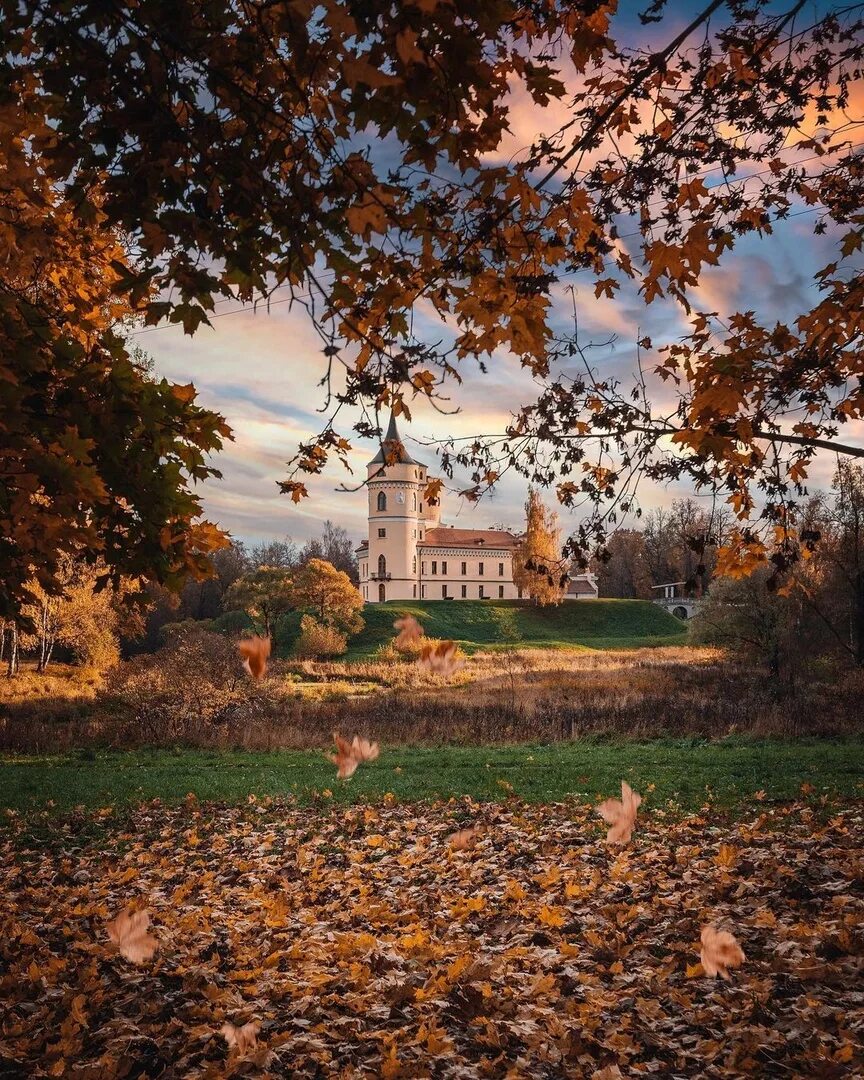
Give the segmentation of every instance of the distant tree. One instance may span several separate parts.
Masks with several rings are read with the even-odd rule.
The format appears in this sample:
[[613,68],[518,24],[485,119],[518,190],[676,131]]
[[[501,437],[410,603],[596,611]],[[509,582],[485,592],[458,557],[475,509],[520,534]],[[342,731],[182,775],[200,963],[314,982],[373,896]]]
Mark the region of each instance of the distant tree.
[[525,533],[514,554],[513,565],[513,582],[536,603],[545,606],[560,603],[566,588],[569,563],[561,557],[560,532],[557,515],[546,508],[535,489],[529,489],[528,499],[525,505],[526,519]]
[[364,624],[359,612],[363,609],[363,597],[345,572],[338,570],[326,561],[312,558],[296,575],[291,595],[292,603],[294,608],[312,616],[322,626],[330,627],[344,634],[352,634],[358,632]]
[[646,556],[644,533],[634,529],[621,529],[610,537],[607,542],[608,560],[598,560],[596,568],[599,596],[630,599],[650,599],[652,580]]
[[297,545],[289,536],[280,540],[276,539],[256,545],[250,549],[248,558],[250,563],[253,567],[267,566],[283,569],[294,569],[298,564],[299,555]]
[[823,622],[831,628],[837,641],[859,666],[864,666],[864,467],[841,460],[833,477],[832,496],[818,496],[805,510],[802,537],[813,541],[815,549],[812,557],[800,569],[800,575],[809,585],[808,596]]
[[236,580],[226,592],[223,605],[226,611],[239,609],[245,611],[253,623],[257,632],[266,636],[272,636],[279,618],[292,608],[292,577],[288,570],[280,567],[260,566]]
[[121,633],[133,636],[143,631],[143,621],[138,608],[127,606],[126,598],[130,592],[137,592],[137,583],[121,581],[117,587],[99,587],[102,568],[66,557],[59,580],[64,592],[60,595],[49,594],[36,582],[31,582],[30,589],[35,601],[22,610],[29,628],[21,635],[21,645],[25,651],[35,651],[37,656],[37,671],[44,672],[50,663],[57,645],[63,646],[76,663],[102,673],[115,664],[119,657],[119,641]]
[[299,564],[304,565],[313,559],[322,559],[347,575],[355,584],[359,579],[357,563],[354,546],[346,529],[326,519],[321,537],[309,539],[299,555]]
[[765,664],[771,676],[793,682],[795,675],[794,659],[807,645],[802,634],[804,615],[801,593],[795,586],[782,592],[773,587],[770,568],[762,567],[744,578],[719,577],[715,580],[709,593],[702,600],[689,624],[690,638],[695,643],[723,645],[744,652]]

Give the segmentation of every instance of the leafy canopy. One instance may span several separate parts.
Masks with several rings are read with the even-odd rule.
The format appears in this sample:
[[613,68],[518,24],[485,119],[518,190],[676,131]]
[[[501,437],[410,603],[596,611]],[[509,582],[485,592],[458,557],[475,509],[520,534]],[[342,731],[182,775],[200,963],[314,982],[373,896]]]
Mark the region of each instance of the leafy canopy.
[[[31,146],[40,171],[66,191],[70,205],[126,238],[133,259],[110,262],[119,276],[110,287],[151,324],[167,319],[194,333],[220,296],[248,301],[284,289],[306,307],[322,340],[329,415],[324,429],[302,445],[282,488],[297,501],[306,493],[302,475],[319,473],[332,456],[345,460],[353,437],[380,434],[379,409],[408,412],[412,397],[446,399],[466,360],[493,367],[502,349],[514,354],[538,381],[537,394],[501,433],[483,433],[443,452],[445,473],[459,463],[473,469],[476,496],[510,467],[556,489],[563,504],[586,503],[593,512],[571,544],[581,556],[601,544],[606,528],[634,508],[637,480],[687,479],[727,499],[737,519],[722,560],[724,569],[743,568],[770,555],[779,569],[798,556],[794,506],[816,447],[863,451],[836,436],[864,410],[861,320],[864,280],[855,258],[863,247],[862,178],[853,95],[860,87],[864,26],[859,5],[828,4],[815,16],[803,0],[707,0],[687,24],[661,0],[645,8],[652,46],[623,47],[614,0],[526,6],[505,0],[373,1],[142,0],[133,6],[90,0],[1,0],[0,82],[9,105],[39,111]],[[694,293],[708,267],[728,264],[745,237],[767,242],[776,221],[801,213],[832,241],[836,256],[813,275],[810,305],[786,326],[769,312],[703,310]],[[643,338],[631,386],[593,370],[577,334],[555,331],[557,299],[573,280],[611,298],[627,283],[649,304],[672,303],[691,323],[684,340],[656,344]],[[534,105],[543,134],[512,156],[501,151],[516,96]],[[414,338],[410,312],[419,304],[442,323],[442,345]],[[542,111],[554,100],[567,105],[563,124]],[[345,406],[360,406],[358,420],[343,420]]]

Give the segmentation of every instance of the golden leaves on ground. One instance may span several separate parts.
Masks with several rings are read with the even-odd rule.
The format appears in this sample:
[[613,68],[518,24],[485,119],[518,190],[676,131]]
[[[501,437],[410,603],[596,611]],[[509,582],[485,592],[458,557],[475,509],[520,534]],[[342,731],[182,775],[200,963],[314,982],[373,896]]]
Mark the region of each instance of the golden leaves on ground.
[[702,927],[700,960],[706,975],[711,976],[721,975],[724,979],[731,980],[728,969],[739,966],[744,962],[745,956],[735,937],[728,931],[718,930],[712,925]]
[[398,633],[394,641],[395,648],[400,651],[418,642],[424,636],[424,629],[418,620],[413,615],[407,615],[394,621],[393,626]]
[[379,747],[377,742],[371,742],[365,738],[355,735],[351,743],[337,733],[333,733],[333,739],[337,749],[336,754],[327,754],[328,758],[338,767],[337,778],[342,779],[347,779],[351,777],[362,762],[373,761],[379,756]]
[[611,826],[607,832],[607,843],[620,844],[629,843],[635,823],[638,809],[643,799],[623,780],[621,784],[622,796],[620,801],[613,798],[607,799],[596,807],[596,812]]
[[[235,807],[147,804],[115,816],[78,813],[52,821],[50,834],[11,818],[0,833],[0,998],[3,1002],[0,1071],[10,1076],[171,1076],[207,1079],[245,1075],[360,1078],[458,1076],[460,1080],[606,1076],[701,1077],[844,1077],[864,1074],[853,1018],[860,1006],[864,902],[860,888],[864,801],[850,799],[822,819],[810,804],[766,805],[738,825],[719,815],[677,817],[663,806],[640,822],[638,850],[616,849],[597,841],[595,806],[574,799],[560,804],[484,803],[485,838],[468,853],[450,852],[447,838],[481,817],[471,800],[373,806],[326,802],[307,807],[261,799]],[[166,946],[152,968],[127,965],[94,943],[109,916],[144,896]],[[695,972],[701,929],[709,922],[732,929],[748,959],[729,982]],[[258,1022],[257,1048],[243,1057],[218,1033],[223,1024],[244,1025]],[[723,844],[739,851],[733,870],[717,865]],[[263,1047],[274,1056],[269,1066],[258,1064]]]
[[418,663],[419,669],[427,673],[445,676],[450,676],[459,670],[463,663],[457,657],[457,647],[454,641],[449,640],[434,642],[428,642],[423,645]]
[[135,912],[127,908],[107,924],[106,928],[110,939],[117,947],[121,955],[135,964],[141,964],[151,959],[158,947],[158,940],[146,932],[149,925],[149,914],[147,909]]
[[254,636],[242,639],[238,642],[238,650],[243,658],[243,665],[246,671],[256,680],[262,679],[267,669],[267,662],[271,652],[271,639],[267,637]]

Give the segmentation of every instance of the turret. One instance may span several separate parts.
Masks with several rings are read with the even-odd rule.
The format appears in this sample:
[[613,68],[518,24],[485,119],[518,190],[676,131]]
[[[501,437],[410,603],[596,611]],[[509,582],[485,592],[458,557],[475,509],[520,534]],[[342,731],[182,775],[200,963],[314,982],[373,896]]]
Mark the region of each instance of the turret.
[[361,585],[366,599],[372,602],[395,599],[412,599],[418,596],[417,544],[426,528],[423,507],[423,492],[427,483],[427,467],[411,458],[400,437],[395,417],[391,415],[383,445],[367,467],[369,535],[367,568],[361,567]]

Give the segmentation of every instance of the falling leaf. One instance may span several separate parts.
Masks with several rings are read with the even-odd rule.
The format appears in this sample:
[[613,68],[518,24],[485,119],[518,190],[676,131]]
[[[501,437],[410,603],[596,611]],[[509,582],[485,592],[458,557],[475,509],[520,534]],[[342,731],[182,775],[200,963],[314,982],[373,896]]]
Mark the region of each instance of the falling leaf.
[[266,672],[268,659],[271,652],[271,639],[267,637],[254,636],[249,638],[241,639],[238,643],[238,649],[243,659],[243,665],[246,671],[256,680],[260,680]]
[[146,932],[149,925],[149,914],[147,909],[135,912],[128,908],[107,924],[108,937],[117,947],[122,956],[134,963],[141,964],[151,959],[158,947],[158,941]]
[[701,945],[700,960],[706,975],[711,976],[720,975],[727,980],[732,978],[728,972],[728,968],[740,966],[746,957],[734,936],[728,931],[719,931],[712,925],[706,925],[701,932]]
[[455,673],[461,666],[461,661],[457,660],[457,645],[451,640],[436,642],[428,642],[423,645],[418,665],[421,670],[434,674],[438,674],[446,677]]
[[448,844],[451,849],[457,851],[465,851],[473,849],[481,832],[481,828],[476,826],[457,831],[448,837]]
[[336,754],[328,754],[328,758],[338,767],[337,775],[339,779],[347,779],[352,776],[361,762],[375,760],[379,755],[379,747],[377,742],[372,742],[356,735],[351,743],[335,732],[333,738],[337,748]]
[[395,647],[399,650],[406,648],[418,641],[424,634],[424,629],[418,620],[413,615],[407,615],[394,621],[393,627],[399,632],[394,642]]
[[604,801],[596,807],[596,812],[611,826],[607,832],[607,843],[624,844],[629,842],[635,823],[638,809],[643,799],[623,780],[621,786],[622,796],[621,800],[611,798]]
[[238,1027],[229,1022],[224,1023],[220,1030],[230,1049],[239,1056],[245,1056],[257,1047],[257,1036],[260,1029],[260,1024],[254,1021]]

